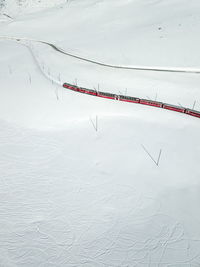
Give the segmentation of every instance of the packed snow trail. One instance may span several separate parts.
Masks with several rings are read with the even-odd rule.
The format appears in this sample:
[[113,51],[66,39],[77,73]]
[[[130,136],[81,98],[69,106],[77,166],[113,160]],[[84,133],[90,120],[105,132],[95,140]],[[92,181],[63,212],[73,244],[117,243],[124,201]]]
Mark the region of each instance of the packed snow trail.
[[65,55],[75,58],[79,60],[88,62],[94,64],[99,65],[105,67],[119,69],[129,70],[144,71],[163,72],[183,73],[187,73],[200,74],[200,68],[178,68],[162,67],[154,66],[148,67],[150,66],[137,66],[139,65],[131,66],[126,66],[114,65],[96,61],[94,60],[82,57],[66,52],[62,49],[58,47],[54,44],[41,40],[30,39],[26,38],[11,37],[5,36],[0,36],[1,39],[5,39],[19,41],[31,41],[40,43],[48,45],[56,51]]

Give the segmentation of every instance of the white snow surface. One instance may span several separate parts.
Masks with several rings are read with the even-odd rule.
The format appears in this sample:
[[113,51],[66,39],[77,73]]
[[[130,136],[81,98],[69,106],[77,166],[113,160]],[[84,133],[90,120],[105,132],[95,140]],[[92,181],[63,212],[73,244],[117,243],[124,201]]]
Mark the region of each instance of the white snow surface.
[[34,13],[40,11],[57,7],[59,7],[66,3],[69,3],[69,1],[74,1],[72,0],[25,0],[1,0],[0,4],[0,14],[2,17],[13,18],[13,19],[20,16],[24,14]]
[[[20,11],[13,5],[6,5],[3,12],[14,19],[1,15],[0,21],[0,194],[0,266],[5,267],[144,267],[200,267],[200,215],[199,211],[200,195],[200,146],[199,142],[200,119],[170,111],[136,104],[122,103],[68,91],[61,86],[62,82],[77,83],[81,86],[105,91],[130,95],[142,98],[147,98],[200,110],[200,74],[182,73],[160,73],[156,72],[113,69],[100,66],[78,60],[57,52],[48,46],[31,40],[43,40],[55,44],[67,52],[110,64],[130,66],[137,65],[166,67],[171,68],[200,68],[199,34],[200,22],[200,2],[196,0],[99,0],[47,1],[42,0],[37,4],[33,1],[25,1]],[[12,36],[28,39],[19,41],[5,39]]]

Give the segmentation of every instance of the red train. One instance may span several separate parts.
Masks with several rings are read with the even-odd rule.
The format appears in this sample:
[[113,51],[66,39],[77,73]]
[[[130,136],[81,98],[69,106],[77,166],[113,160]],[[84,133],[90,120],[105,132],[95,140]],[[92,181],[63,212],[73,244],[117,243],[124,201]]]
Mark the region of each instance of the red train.
[[158,107],[162,107],[163,103],[161,102],[153,101],[144,99],[140,99],[139,103],[142,104],[153,106]]
[[200,112],[195,110],[190,109],[179,106],[169,104],[155,101],[145,99],[141,99],[136,97],[122,95],[118,95],[111,93],[103,92],[85,88],[74,85],[68,83],[64,83],[63,86],[63,87],[74,91],[91,95],[104,98],[122,101],[147,105],[157,107],[174,111],[182,113],[185,113],[192,116],[200,118]]

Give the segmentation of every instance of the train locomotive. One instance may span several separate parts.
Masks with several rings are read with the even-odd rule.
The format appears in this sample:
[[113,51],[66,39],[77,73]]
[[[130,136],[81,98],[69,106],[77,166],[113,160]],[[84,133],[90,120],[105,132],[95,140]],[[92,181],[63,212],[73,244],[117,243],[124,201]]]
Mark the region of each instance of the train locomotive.
[[142,99],[135,97],[123,95],[119,95],[111,93],[99,91],[94,90],[81,87],[67,83],[65,83],[64,82],[63,87],[80,93],[84,93],[90,95],[105,98],[110,99],[127,102],[134,103],[138,103],[140,104],[152,106],[165,109],[174,111],[187,114],[188,115],[189,115],[200,118],[200,112],[192,109],[190,109],[180,106],[173,105],[161,102],[149,100],[147,99]]

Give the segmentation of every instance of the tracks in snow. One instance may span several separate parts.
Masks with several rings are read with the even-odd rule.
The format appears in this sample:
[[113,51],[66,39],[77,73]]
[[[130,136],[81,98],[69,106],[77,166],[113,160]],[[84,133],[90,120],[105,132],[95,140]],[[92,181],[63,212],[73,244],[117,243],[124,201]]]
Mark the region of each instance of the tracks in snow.
[[[146,71],[168,72],[187,73],[191,73],[200,74],[200,69],[195,69],[173,68],[170,69],[158,67],[142,67],[136,66],[132,67],[122,66],[111,65],[99,62],[81,57],[68,53],[63,50],[59,48],[55,45],[51,43],[39,40],[30,39],[24,38],[10,37],[0,36],[0,39],[4,39],[18,41],[31,41],[40,43],[45,44],[49,46],[58,52],[77,59],[80,60],[105,67],[121,69],[129,70]],[[43,74],[46,78],[53,80],[53,79],[42,70],[40,65],[35,57],[30,45],[26,44],[22,45],[26,45],[29,49],[36,63]],[[199,117],[199,112],[194,110],[193,111],[197,113],[198,116],[197,116],[193,114],[192,116]],[[54,80],[54,82],[60,85],[62,85],[62,83]],[[153,101],[157,103],[159,102],[155,101]],[[151,106],[153,105],[147,104]]]
[[98,65],[104,67],[118,69],[130,70],[141,71],[163,72],[182,73],[187,73],[200,74],[200,68],[184,68],[182,67],[176,68],[153,66],[142,66],[136,65],[132,66],[128,66],[114,65],[101,62],[86,58],[76,55],[69,53],[58,47],[55,44],[41,40],[38,40],[26,38],[11,37],[5,36],[0,36],[0,39],[4,39],[19,41],[29,41],[36,42],[48,45],[49,46],[56,51],[70,57],[72,57],[78,60],[84,61],[93,64]]

